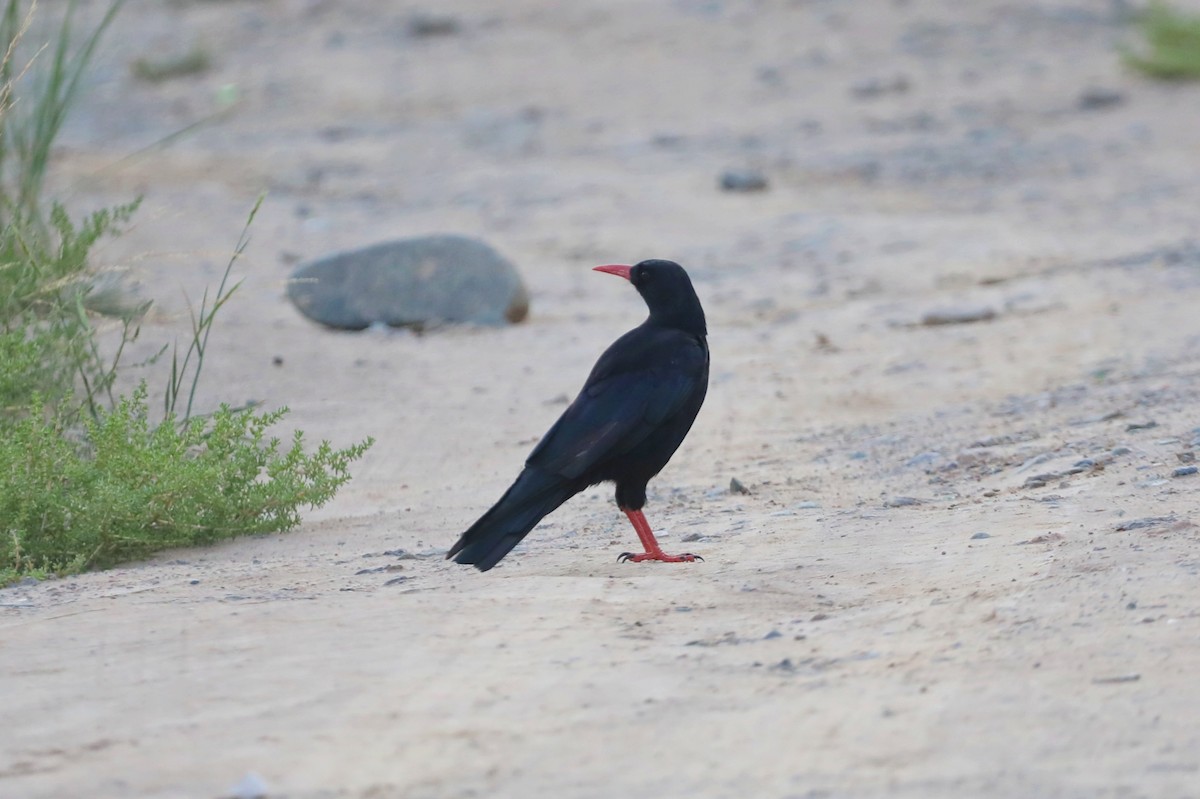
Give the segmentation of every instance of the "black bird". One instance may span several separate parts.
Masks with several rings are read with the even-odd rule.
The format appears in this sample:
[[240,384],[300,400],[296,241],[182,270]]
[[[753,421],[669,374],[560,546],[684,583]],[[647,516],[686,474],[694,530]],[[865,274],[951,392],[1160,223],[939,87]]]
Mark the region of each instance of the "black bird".
[[639,326],[620,337],[599,358],[580,393],[532,451],[521,474],[498,502],[463,534],[446,555],[459,563],[474,565],[483,572],[493,567],[544,517],[586,487],[607,481],[615,482],[617,506],[629,517],[646,552],[621,554],[619,561],[689,562],[702,559],[693,554],[669,555],[661,550],[643,514],[648,481],[664,467],[686,436],[706,396],[709,368],[705,315],[686,271],[673,261],[653,259],[633,265],[603,265],[594,270],[621,276],[631,282],[649,307],[649,317]]

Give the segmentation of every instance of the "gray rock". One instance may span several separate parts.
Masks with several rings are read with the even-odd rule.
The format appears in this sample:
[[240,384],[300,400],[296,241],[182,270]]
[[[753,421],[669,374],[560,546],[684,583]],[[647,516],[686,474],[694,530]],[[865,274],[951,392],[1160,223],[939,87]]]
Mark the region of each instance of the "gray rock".
[[1080,94],[1077,105],[1080,110],[1095,110],[1115,106],[1124,102],[1125,98],[1124,94],[1116,90],[1100,87],[1089,87]]
[[768,180],[764,174],[756,170],[744,169],[746,170],[726,170],[720,177],[719,186],[723,191],[736,192],[750,192],[763,191],[768,188]]
[[443,323],[470,323],[490,325],[521,322],[529,311],[528,293],[514,265],[481,240],[455,235],[435,235],[393,241],[325,256],[297,267],[288,286],[288,297],[306,317],[333,328],[360,330],[376,324],[422,328]]
[[991,537],[991,535],[985,532],[977,532],[971,536],[971,540],[980,540],[987,539]]
[[957,306],[932,310],[923,315],[921,325],[930,326],[964,324],[994,319],[997,315],[995,310],[989,306]]
[[1172,475],[1175,478],[1194,475],[1200,470],[1197,466],[1191,465],[1193,466],[1187,466],[1179,467],[1173,470]]
[[888,78],[870,78],[857,81],[851,87],[850,91],[853,96],[862,99],[870,99],[889,94],[897,94],[907,92],[910,87],[909,79],[903,75],[898,75]]
[[425,37],[446,36],[458,33],[460,29],[460,24],[457,18],[447,15],[417,12],[409,18],[408,25],[409,33],[415,37]]

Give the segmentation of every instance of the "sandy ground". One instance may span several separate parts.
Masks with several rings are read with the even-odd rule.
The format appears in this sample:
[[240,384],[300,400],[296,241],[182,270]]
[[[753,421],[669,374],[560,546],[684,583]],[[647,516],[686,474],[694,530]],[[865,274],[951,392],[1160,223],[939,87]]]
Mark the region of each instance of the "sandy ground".
[[[0,591],[0,795],[7,797],[220,797],[251,771],[278,797],[1200,797],[1200,476],[1171,477],[1198,445],[1200,377],[1200,88],[1147,82],[1122,70],[1116,48],[1133,37],[1116,2],[723,2],[429,3],[307,1],[132,3],[116,21],[85,103],[66,131],[55,182],[77,209],[146,196],[133,228],[101,253],[158,304],[139,346],[147,353],[186,328],[185,300],[216,279],[258,192],[269,191],[241,271],[247,283],[219,321],[201,399],[291,406],[287,424],[342,445],[372,434],[378,441],[340,497],[293,533],[168,554],[144,564]],[[689,439],[651,489],[648,513],[667,547],[702,553],[699,565],[616,564],[637,539],[601,486],[554,513],[498,569],[483,575],[441,560],[458,533],[495,500],[605,345],[644,316],[637,295],[592,264],[667,256],[689,267],[708,312],[714,372],[708,400]],[[515,260],[532,289],[532,318],[511,329],[339,334],[305,323],[283,297],[295,261],[391,237],[431,232],[478,234]],[[213,56],[209,73],[155,85],[130,77],[133,59],[183,53],[198,44]],[[721,193],[716,178],[727,168],[760,168],[772,184],[760,194]],[[993,321],[934,327],[918,324],[929,310],[989,305]],[[452,14],[458,32],[419,38],[408,25],[415,11]],[[207,122],[164,148],[150,145],[199,119]],[[1093,88],[1119,93],[1115,104],[1082,99]]]

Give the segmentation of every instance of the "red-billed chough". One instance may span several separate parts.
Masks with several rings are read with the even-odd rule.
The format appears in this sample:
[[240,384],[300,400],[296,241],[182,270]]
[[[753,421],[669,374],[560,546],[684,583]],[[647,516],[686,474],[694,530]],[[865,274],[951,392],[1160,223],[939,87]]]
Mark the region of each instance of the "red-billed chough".
[[642,296],[650,310],[647,320],[615,341],[597,361],[582,390],[527,458],[524,470],[497,503],[462,535],[446,556],[485,571],[496,565],[540,520],[583,489],[605,481],[615,482],[617,505],[631,521],[646,552],[621,554],[619,560],[681,562],[701,559],[693,554],[667,555],[661,550],[641,510],[645,504],[647,484],[667,463],[688,432],[704,400],[708,383],[709,359],[704,312],[686,271],[673,261],[653,259],[633,265],[604,265],[594,269],[627,278]]

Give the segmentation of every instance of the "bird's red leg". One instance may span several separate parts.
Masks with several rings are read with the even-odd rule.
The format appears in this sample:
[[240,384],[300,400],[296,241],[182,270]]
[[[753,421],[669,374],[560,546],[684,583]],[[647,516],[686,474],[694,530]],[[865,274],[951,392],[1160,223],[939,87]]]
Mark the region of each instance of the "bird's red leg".
[[649,524],[640,510],[622,509],[633,525],[646,552],[640,554],[628,553],[623,553],[619,556],[618,561],[638,562],[653,560],[664,562],[691,562],[704,559],[694,554],[669,555],[663,552],[655,538]]

